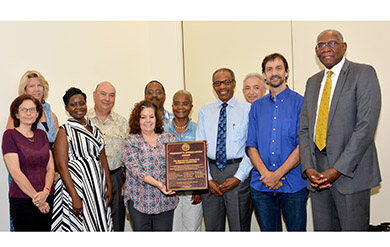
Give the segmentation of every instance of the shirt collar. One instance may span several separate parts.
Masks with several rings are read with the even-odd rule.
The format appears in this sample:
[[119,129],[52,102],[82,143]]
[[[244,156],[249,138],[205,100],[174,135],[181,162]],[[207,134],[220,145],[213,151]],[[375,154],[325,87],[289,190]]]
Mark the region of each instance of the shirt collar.
[[[237,100],[234,96],[227,102],[226,102],[228,105],[229,106],[235,107],[233,106],[236,104]],[[225,102],[222,102],[218,97],[218,101],[217,99],[219,106],[223,104]]]
[[342,68],[344,64],[346,59],[345,58],[344,56],[343,58],[339,63],[335,65],[330,69],[325,68],[325,75],[327,75],[327,72],[331,70],[334,74],[336,76],[338,76],[339,75]]
[[[102,122],[97,115],[95,110],[96,109],[93,108],[89,109],[88,114],[89,118],[95,118],[99,121]],[[115,114],[114,115],[111,109],[110,113],[107,118],[106,121],[109,119],[110,119],[114,121],[116,121],[117,120]]]
[[163,119],[170,119],[170,115],[168,111],[164,108],[163,111]]
[[[281,101],[283,102],[286,97],[290,94],[291,90],[287,84],[286,87],[286,88],[276,96],[276,101]],[[271,101],[274,102],[275,102],[275,98],[271,93],[270,91],[269,96]]]
[[[174,117],[169,124],[168,127],[171,131],[176,132],[174,127],[174,123],[175,117]],[[185,132],[188,128],[189,129],[192,131],[192,126],[191,122],[192,124],[192,120],[193,119],[189,118],[189,121],[187,126],[185,130]]]

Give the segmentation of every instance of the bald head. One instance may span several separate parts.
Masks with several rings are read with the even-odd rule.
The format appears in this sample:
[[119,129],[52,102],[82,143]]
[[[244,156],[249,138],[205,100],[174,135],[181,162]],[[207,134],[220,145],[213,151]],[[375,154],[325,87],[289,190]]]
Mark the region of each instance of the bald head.
[[114,90],[115,93],[115,88],[111,83],[107,81],[102,81],[104,82],[100,82],[99,85],[98,83],[95,89],[95,93],[100,87],[105,88],[110,88]]
[[109,114],[115,103],[115,99],[116,93],[115,87],[109,82],[105,81],[100,83],[96,86],[95,92],[94,90],[93,95],[95,106],[95,110],[96,112]]
[[319,40],[321,35],[328,34],[335,35],[337,37],[337,41],[341,43],[344,43],[344,39],[342,34],[337,30],[332,29],[328,29],[323,31],[317,36],[317,44]]

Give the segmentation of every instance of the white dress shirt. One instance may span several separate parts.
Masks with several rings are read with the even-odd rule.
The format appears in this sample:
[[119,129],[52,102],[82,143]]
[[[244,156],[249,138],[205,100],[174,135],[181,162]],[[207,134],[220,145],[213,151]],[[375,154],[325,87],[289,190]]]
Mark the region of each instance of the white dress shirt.
[[316,119],[314,126],[314,129],[313,142],[315,142],[316,125],[317,123],[318,114],[321,100],[323,91],[324,89],[327,78],[328,71],[332,71],[333,73],[331,77],[332,81],[331,89],[330,102],[329,109],[331,108],[332,100],[335,88],[336,88],[337,83],[340,73],[345,61],[345,57],[343,57],[343,59],[337,64],[330,69],[325,68],[324,75],[323,79],[322,80],[318,98],[317,106]]

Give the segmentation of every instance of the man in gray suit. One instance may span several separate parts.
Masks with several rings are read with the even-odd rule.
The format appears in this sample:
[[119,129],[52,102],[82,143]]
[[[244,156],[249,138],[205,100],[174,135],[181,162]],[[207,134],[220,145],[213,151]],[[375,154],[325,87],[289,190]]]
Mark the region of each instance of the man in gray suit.
[[368,230],[369,224],[370,200],[370,191],[372,187],[378,186],[381,180],[376,149],[374,139],[381,107],[381,92],[376,72],[372,66],[350,62],[344,58],[347,47],[340,32],[333,30],[325,30],[319,34],[315,50],[318,58],[326,68],[308,79],[301,112],[299,136],[301,164],[303,175],[308,178],[308,187],[312,192],[312,207],[315,231],[359,231]]

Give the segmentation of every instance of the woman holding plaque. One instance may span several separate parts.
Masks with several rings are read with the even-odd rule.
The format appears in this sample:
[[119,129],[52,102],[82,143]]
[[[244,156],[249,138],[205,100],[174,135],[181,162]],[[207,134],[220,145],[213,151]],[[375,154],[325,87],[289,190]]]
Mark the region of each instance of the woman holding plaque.
[[126,181],[124,187],[124,199],[126,208],[132,222],[134,231],[172,231],[172,227],[174,210],[179,202],[175,192],[166,190],[166,181],[165,143],[176,142],[174,135],[169,133],[164,133],[162,117],[157,111],[157,107],[154,103],[144,100],[135,104],[130,117],[129,125],[130,129],[130,134],[126,137],[122,151],[122,159],[126,168]]
[[[191,93],[186,90],[179,90],[174,94],[173,99],[172,110],[174,114],[174,117],[172,121],[164,126],[164,131],[174,134],[178,141],[179,142],[187,142],[196,140],[196,130],[197,124],[191,121],[189,115],[193,106]],[[183,191],[181,192],[177,192],[180,199],[179,203],[174,213],[173,231],[200,231],[202,216],[202,208],[200,192],[198,191]]]

